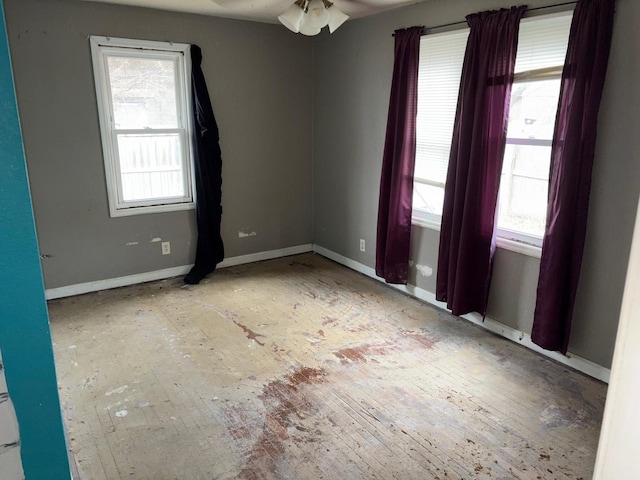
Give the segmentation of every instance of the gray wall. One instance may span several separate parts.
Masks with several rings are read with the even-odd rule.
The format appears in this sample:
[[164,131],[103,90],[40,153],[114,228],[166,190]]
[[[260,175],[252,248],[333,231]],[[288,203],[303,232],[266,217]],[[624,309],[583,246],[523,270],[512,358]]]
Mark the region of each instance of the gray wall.
[[[88,35],[99,35],[200,44],[204,53],[203,68],[220,129],[223,158],[223,237],[228,257],[311,243],[311,179],[312,39],[294,35],[280,26],[71,0],[5,0],[5,6],[18,99],[40,247],[46,286],[51,288],[192,264],[195,256],[196,227],[194,211],[113,218],[109,215]],[[154,237],[171,242],[171,255],[161,256],[160,244],[151,242]],[[256,232],[256,236],[238,237],[240,231]]]
[[[315,84],[313,177],[314,243],[371,267],[375,265],[376,218],[380,172],[393,61],[393,30],[416,25],[435,26],[463,20],[467,14],[486,9],[512,6],[513,0],[433,0],[387,13],[349,22],[331,36],[323,34],[314,44],[314,80]],[[580,282],[571,338],[570,351],[605,367],[610,367],[640,186],[639,138],[636,117],[640,107],[637,91],[640,43],[637,39],[640,4],[637,0],[618,0],[614,35],[607,80],[599,120],[599,135],[594,168],[589,223],[583,269]],[[496,255],[488,317],[530,334],[535,301],[539,259],[500,249]],[[412,237],[412,261],[436,269],[439,232],[415,226]],[[409,282],[434,293],[435,275],[426,277],[413,268]],[[529,7],[555,4],[556,0],[530,0]],[[367,240],[367,252],[359,252],[359,238]]]

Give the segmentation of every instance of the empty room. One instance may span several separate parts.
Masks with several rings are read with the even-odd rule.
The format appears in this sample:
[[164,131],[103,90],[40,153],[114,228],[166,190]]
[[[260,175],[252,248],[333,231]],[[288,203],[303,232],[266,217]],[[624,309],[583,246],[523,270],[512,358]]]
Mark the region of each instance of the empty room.
[[0,259],[3,274],[0,307],[0,479],[467,479],[622,479],[638,475],[640,423],[632,404],[639,387],[628,367],[638,361],[638,331],[634,305],[635,272],[640,270],[634,232],[640,188],[637,126],[640,4],[637,0],[530,0],[526,5],[509,0],[188,0],[1,0],[1,156]]

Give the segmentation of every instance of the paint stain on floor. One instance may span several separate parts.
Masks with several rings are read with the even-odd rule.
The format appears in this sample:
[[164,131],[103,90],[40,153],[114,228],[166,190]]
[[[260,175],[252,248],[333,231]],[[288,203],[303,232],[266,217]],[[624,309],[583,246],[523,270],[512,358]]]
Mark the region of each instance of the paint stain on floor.
[[265,344],[257,339],[259,338],[257,337],[264,337],[264,335],[256,333],[245,325],[242,324],[234,320],[233,319],[234,324],[235,324],[243,330],[246,334],[248,339],[255,341],[258,345],[265,346]]
[[385,344],[379,345],[373,345],[365,344],[353,347],[345,348],[333,353],[339,359],[341,364],[358,363],[365,363],[369,361],[378,362],[375,358],[377,356],[383,356],[387,354],[390,346]]
[[[323,370],[307,367],[300,367],[283,380],[276,380],[264,386],[263,391],[259,396],[265,406],[265,420],[260,435],[253,445],[245,464],[238,474],[238,478],[248,480],[263,478],[262,474],[268,474],[278,478],[281,469],[286,468],[282,456],[287,448],[284,442],[290,439],[292,435],[299,436],[300,431],[308,437],[311,431],[300,423],[312,415],[315,406],[305,396],[305,387],[312,384],[321,384],[324,380],[325,374]],[[314,434],[321,434],[319,430]]]

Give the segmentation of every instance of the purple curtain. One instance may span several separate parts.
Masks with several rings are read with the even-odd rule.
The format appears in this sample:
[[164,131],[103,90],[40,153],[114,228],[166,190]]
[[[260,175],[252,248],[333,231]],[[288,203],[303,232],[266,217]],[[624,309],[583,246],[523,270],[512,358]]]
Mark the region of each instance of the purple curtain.
[[470,32],[465,54],[444,197],[436,286],[436,299],[446,303],[453,314],[460,315],[474,311],[485,315],[495,246],[493,235],[497,199],[506,139],[506,132],[520,21],[527,7],[523,6],[478,13],[467,16]]
[[376,258],[376,274],[385,279],[388,283],[407,284],[410,245],[413,180],[416,144],[416,125],[420,37],[424,31],[422,26],[395,31],[395,45],[394,66],[381,176],[377,231]]
[[615,0],[579,0],[574,12],[562,81],[560,97],[553,142],[546,227],[543,244],[532,338],[534,343],[549,350],[567,351],[574,304],[583,253],[587,222],[587,215],[596,137],[598,111],[603,89],[611,41]]
[[416,158],[416,115],[418,111],[418,67],[420,59],[420,40],[424,27],[413,27],[395,31],[395,49],[389,108],[380,182],[380,195],[378,206],[378,227],[376,247],[376,275],[383,278],[389,283],[406,284],[409,271],[409,250],[411,239],[411,211],[413,199],[413,169]]

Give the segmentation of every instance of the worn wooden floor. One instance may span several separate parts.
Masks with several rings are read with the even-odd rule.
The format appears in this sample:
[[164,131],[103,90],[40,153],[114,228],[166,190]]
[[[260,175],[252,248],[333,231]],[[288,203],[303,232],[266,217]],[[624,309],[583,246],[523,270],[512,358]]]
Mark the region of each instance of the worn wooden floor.
[[432,479],[591,479],[607,386],[443,312],[401,294],[377,282],[313,254],[292,257],[220,270],[198,286],[183,286],[179,278],[53,301],[49,304],[64,417],[81,479]]

